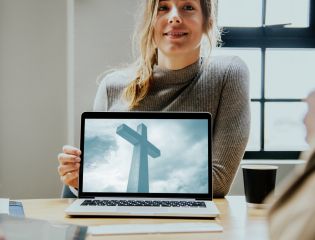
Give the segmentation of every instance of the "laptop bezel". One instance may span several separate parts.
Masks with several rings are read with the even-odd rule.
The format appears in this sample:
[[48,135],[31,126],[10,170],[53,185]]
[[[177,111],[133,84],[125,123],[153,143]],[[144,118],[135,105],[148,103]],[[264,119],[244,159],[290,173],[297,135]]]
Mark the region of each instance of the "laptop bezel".
[[[212,117],[210,113],[206,112],[84,112],[81,116],[80,151],[81,149],[81,162],[79,172],[79,188],[78,194],[79,198],[111,197],[138,198],[166,198],[189,199],[198,199],[213,200],[213,190],[212,167]],[[208,177],[209,181],[208,188],[208,193],[143,193],[111,192],[83,192],[83,174],[84,156],[84,152],[85,120],[87,119],[207,119],[208,121]]]

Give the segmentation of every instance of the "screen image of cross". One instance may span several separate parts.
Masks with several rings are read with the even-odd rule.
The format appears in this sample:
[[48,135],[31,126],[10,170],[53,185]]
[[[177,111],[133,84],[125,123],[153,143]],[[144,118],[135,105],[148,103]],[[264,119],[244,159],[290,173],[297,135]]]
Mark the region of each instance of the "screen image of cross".
[[149,192],[148,166],[148,154],[154,158],[160,157],[160,150],[153,145],[147,141],[147,127],[142,123],[137,126],[137,132],[132,129],[124,124],[120,125],[117,129],[116,133],[134,145],[133,155],[132,157],[131,166],[129,174],[129,178],[127,188],[127,192],[138,192],[142,193]]
[[85,119],[83,175],[83,192],[119,192],[142,193],[207,193],[209,181],[208,170],[208,121],[201,119]]

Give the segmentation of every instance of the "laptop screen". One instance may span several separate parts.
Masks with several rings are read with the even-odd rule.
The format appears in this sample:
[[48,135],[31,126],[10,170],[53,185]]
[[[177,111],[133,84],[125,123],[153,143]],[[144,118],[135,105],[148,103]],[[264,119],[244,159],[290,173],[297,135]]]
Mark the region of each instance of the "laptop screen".
[[80,187],[81,195],[98,196],[108,195],[153,196],[200,196],[212,194],[211,166],[211,143],[209,114],[201,113],[140,113],[131,112],[127,113],[85,113],[86,117],[82,117],[82,131],[81,138],[82,162],[80,171]]

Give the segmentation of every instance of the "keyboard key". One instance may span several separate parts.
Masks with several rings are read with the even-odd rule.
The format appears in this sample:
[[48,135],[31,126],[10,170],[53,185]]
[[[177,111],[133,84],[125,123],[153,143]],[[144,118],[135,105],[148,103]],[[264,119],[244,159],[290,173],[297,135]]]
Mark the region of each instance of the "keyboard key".
[[201,201],[163,201],[153,200],[155,201],[147,200],[142,200],[144,201],[138,200],[86,200],[80,205],[85,206],[128,206],[159,207],[191,207],[195,208],[197,207],[202,208],[206,208],[206,206],[205,202]]

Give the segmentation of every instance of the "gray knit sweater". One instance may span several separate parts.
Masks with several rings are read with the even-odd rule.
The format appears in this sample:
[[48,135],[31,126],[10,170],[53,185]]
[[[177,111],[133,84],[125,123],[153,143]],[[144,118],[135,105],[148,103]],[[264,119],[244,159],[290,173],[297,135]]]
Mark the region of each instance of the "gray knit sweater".
[[[223,197],[228,193],[241,159],[242,159],[248,139],[250,128],[249,85],[249,72],[244,62],[239,57],[223,56],[218,57],[212,57],[208,63],[203,63],[201,59],[195,63],[179,70],[170,70],[155,66],[153,73],[153,83],[148,94],[138,107],[133,110],[138,111],[173,111],[196,112],[210,112],[213,117],[213,193],[214,197]],[[126,70],[124,71],[117,71],[107,75],[102,81],[97,92],[94,104],[94,111],[128,111],[128,103],[122,96],[123,90],[134,77],[131,71]]]

